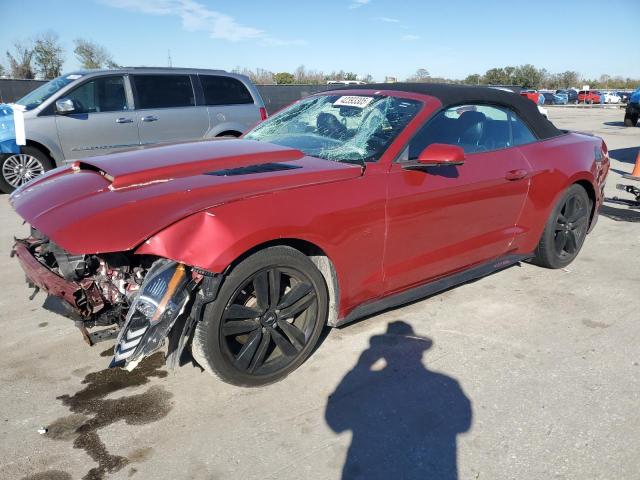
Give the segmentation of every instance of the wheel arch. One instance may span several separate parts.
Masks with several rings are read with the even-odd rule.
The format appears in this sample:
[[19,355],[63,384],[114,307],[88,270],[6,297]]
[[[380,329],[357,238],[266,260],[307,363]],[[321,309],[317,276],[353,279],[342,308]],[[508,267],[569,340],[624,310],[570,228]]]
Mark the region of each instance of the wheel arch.
[[591,209],[589,221],[589,227],[590,229],[595,217],[596,210],[597,206],[597,200],[595,187],[593,185],[589,180],[581,179],[574,182],[573,184],[579,185],[584,188],[588,195],[591,202]]
[[318,245],[310,241],[298,238],[291,237],[289,238],[281,238],[263,242],[245,251],[233,260],[227,267],[223,273],[225,275],[246,258],[255,253],[261,250],[276,246],[286,246],[294,249],[300,252],[309,258],[319,270],[324,278],[327,288],[329,300],[327,323],[332,326],[337,324],[339,308],[339,283],[335,267],[333,262],[327,253]]
[[236,138],[241,136],[242,134],[243,133],[236,130],[226,130],[224,131],[219,133],[215,136],[217,137],[232,136],[236,137]]
[[[199,212],[180,221],[155,234],[135,249],[135,253],[157,255],[210,271],[226,275],[243,260],[257,251],[274,246],[288,246],[299,251],[308,257],[321,272],[325,280],[329,295],[329,310],[328,321],[330,325],[334,325],[338,317],[340,298],[339,276],[330,252],[317,241],[318,237],[311,235],[306,238],[295,233],[293,228],[278,228],[281,237],[275,237],[273,229],[259,229],[250,233],[242,230],[240,224],[247,225],[240,217],[233,216],[240,223],[232,225],[220,223],[215,214],[208,212]],[[217,245],[217,249],[211,250],[211,244]]]

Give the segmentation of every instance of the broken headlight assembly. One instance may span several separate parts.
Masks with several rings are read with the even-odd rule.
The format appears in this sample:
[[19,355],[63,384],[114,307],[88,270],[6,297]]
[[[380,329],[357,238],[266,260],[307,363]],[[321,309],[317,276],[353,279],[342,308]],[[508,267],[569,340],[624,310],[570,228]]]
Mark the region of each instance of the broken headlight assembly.
[[173,325],[184,309],[190,297],[190,291],[188,287],[191,277],[186,266],[180,263],[165,259],[160,259],[154,263],[147,273],[138,294],[130,306],[124,326],[119,333],[110,367],[124,367],[128,370],[132,370],[143,358],[149,355],[159,348]]

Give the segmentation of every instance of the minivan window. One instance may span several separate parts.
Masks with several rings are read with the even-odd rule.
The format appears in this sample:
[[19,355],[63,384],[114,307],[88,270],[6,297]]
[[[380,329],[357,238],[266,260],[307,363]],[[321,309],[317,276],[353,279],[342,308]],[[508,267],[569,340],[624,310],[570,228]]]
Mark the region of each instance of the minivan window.
[[195,98],[191,80],[189,75],[152,75],[133,75],[132,80],[134,85],[136,96],[136,109],[143,109],[166,108],[179,107],[195,106]]
[[94,79],[86,82],[76,88],[63,97],[73,100],[76,108],[75,113],[94,113],[120,111],[127,110],[127,105],[124,82],[123,76],[108,76]]
[[251,104],[254,102],[250,93],[242,82],[234,78],[221,76],[205,75],[199,75],[204,93],[205,101],[205,105],[222,105],[245,104]]
[[60,76],[42,85],[29,93],[20,99],[15,103],[24,106],[27,110],[31,110],[37,107],[57,92],[71,83],[82,77],[80,74],[70,74],[68,75]]

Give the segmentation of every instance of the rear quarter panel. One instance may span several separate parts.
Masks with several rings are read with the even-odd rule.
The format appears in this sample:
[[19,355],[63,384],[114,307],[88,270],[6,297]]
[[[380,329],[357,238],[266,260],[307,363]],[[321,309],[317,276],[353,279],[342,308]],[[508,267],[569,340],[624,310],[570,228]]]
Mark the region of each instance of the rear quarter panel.
[[587,182],[593,187],[596,203],[596,210],[601,205],[602,199],[601,193],[608,170],[608,156],[601,162],[595,162],[596,150],[602,149],[603,141],[598,137],[575,133],[569,133],[558,137],[517,147],[529,162],[532,170],[530,190],[519,221],[519,232],[514,244],[519,253],[527,254],[533,251],[538,243],[546,222],[553,208],[568,187],[576,182]]

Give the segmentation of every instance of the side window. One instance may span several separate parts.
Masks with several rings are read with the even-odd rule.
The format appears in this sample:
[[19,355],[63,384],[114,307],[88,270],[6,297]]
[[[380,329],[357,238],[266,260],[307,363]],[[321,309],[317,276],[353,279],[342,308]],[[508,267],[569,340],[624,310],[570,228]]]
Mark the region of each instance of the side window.
[[91,80],[81,85],[69,93],[65,97],[73,100],[76,106],[76,113],[94,113],[120,111],[127,110],[127,104],[124,83],[124,78],[121,76],[108,76]]
[[527,126],[514,114],[510,112],[509,114],[513,141],[513,145],[520,145],[529,143],[533,142],[537,139]]
[[415,160],[424,148],[433,143],[441,143],[461,146],[466,154],[512,147],[508,114],[506,110],[500,108],[484,105],[462,105],[449,108],[439,113],[422,127],[418,133],[410,143],[408,159]]
[[222,105],[245,104],[252,104],[254,101],[251,95],[243,83],[235,78],[219,76],[205,75],[200,75],[199,77],[203,88],[206,105]]
[[134,75],[132,78],[134,84],[136,95],[136,109],[147,109],[181,107],[195,106],[195,98],[191,80],[189,75]]

